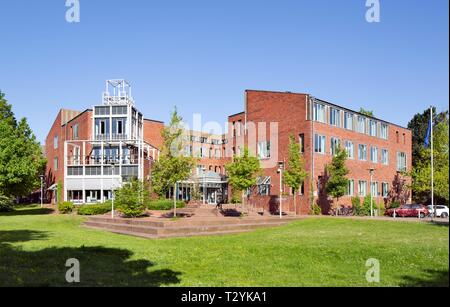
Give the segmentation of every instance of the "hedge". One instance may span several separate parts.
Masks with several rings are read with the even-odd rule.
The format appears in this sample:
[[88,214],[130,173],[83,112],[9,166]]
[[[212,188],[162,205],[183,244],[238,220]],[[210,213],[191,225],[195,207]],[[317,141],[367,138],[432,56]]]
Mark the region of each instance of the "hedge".
[[58,204],[58,210],[60,214],[69,214],[73,212],[74,208],[74,204],[71,202],[62,202]]
[[112,207],[112,203],[110,202],[106,202],[102,204],[86,205],[80,206],[77,211],[78,216],[79,215],[89,216],[96,215],[102,215],[111,212]]
[[[173,200],[165,199],[160,200],[150,201],[147,206],[148,209],[151,210],[169,210],[173,209],[174,205],[174,204]],[[177,201],[177,208],[183,208],[185,207],[185,203],[181,201]]]

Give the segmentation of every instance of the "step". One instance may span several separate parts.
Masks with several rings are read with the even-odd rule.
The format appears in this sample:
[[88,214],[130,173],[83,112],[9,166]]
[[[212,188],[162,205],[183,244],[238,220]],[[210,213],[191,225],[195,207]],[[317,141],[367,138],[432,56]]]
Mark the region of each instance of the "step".
[[147,235],[158,236],[176,235],[180,236],[193,235],[202,233],[231,232],[238,232],[254,230],[260,228],[275,227],[285,225],[285,222],[271,223],[259,223],[253,224],[249,223],[243,224],[219,225],[188,226],[172,227],[156,227],[136,225],[101,222],[97,221],[89,221],[89,220],[84,223],[85,226],[107,230],[116,231],[145,234]]

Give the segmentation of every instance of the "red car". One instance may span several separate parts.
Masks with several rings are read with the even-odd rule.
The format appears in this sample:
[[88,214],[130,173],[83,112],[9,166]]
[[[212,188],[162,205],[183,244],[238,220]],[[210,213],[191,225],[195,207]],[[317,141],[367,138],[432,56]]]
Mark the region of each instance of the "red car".
[[429,210],[425,206],[418,204],[405,204],[407,205],[403,205],[398,208],[394,209],[390,209],[386,211],[386,215],[390,216],[394,216],[394,210],[397,217],[419,217],[419,213],[420,214],[420,218],[424,218],[430,214]]

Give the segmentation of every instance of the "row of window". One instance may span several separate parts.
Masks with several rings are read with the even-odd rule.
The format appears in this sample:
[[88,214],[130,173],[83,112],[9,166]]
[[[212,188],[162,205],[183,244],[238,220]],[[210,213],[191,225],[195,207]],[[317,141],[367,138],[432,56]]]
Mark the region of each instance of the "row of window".
[[[85,176],[99,176],[103,175],[108,176],[114,175],[120,175],[120,167],[104,167],[102,175],[102,167],[98,166],[85,166]],[[122,176],[138,176],[138,167],[134,166],[122,166]],[[68,167],[67,172],[68,176],[83,176],[83,167]]]
[[343,128],[349,130],[354,131],[387,140],[389,132],[389,128],[388,124],[378,121],[374,119],[370,119],[362,115],[357,115],[351,112],[341,110],[337,108],[318,103],[315,103],[313,109],[313,119],[318,122],[327,123],[333,126]]
[[186,141],[195,142],[205,144],[209,143],[210,144],[215,145],[219,145],[226,144],[227,142],[226,140],[216,139],[211,139],[208,143],[208,137],[192,136],[187,136],[183,139]]
[[[367,196],[370,193],[372,196],[376,197],[380,196],[384,198],[387,198],[389,193],[389,183],[385,182],[381,182],[381,192],[379,189],[379,183],[377,182],[372,182],[371,184],[370,191],[369,193],[368,191],[368,182],[363,180],[359,180],[358,183],[358,196],[363,197]],[[349,180],[347,188],[347,196],[355,196],[355,181],[353,180]]]
[[222,149],[211,149],[202,147],[196,148],[195,148],[191,145],[187,145],[184,149],[184,153],[186,157],[194,156],[198,158],[218,158],[218,159],[222,158]]
[[[386,149],[381,149],[381,158],[379,161],[379,148],[375,146],[370,146],[370,151],[368,151],[368,146],[364,144],[358,144],[358,160],[363,161],[368,161],[368,157],[372,163],[380,163],[384,165],[389,165],[389,151]],[[314,152],[322,154],[326,154],[326,136],[315,134],[314,139]],[[406,153],[402,152],[397,152],[397,171],[407,171],[407,158]],[[351,141],[346,140],[343,144],[346,152],[349,159],[355,159],[355,144]],[[341,145],[341,140],[337,138],[332,137],[330,141],[330,152],[333,156]]]
[[99,116],[107,115],[111,115],[109,114],[116,115],[124,115],[128,114],[127,106],[96,106],[95,109],[95,115],[101,115]]

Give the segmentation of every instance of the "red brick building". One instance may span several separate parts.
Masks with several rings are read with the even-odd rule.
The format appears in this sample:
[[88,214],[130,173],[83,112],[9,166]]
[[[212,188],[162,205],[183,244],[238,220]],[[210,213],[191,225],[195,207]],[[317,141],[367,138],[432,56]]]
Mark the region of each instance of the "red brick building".
[[[258,185],[251,189],[249,199],[252,204],[276,212],[279,206],[280,186],[279,163],[288,161],[289,138],[292,134],[300,144],[308,178],[298,192],[296,213],[308,214],[312,203],[318,203],[326,214],[333,204],[324,191],[327,178],[325,167],[332,160],[334,148],[339,145],[347,150],[349,157],[346,165],[350,169],[348,195],[339,201],[339,205],[350,205],[352,196],[363,197],[372,192],[375,202],[386,201],[393,186],[394,179],[399,172],[411,169],[412,136],[409,130],[377,118],[371,117],[305,94],[248,90],[245,94],[245,111],[228,117],[228,134],[217,135],[195,131],[185,131],[185,154],[195,157],[197,164],[190,180],[180,184],[178,194],[180,199],[192,200],[192,185],[198,184],[206,203],[214,204],[222,200],[230,200],[225,165],[232,161],[232,157],[241,153],[244,147],[248,147],[251,153],[260,159],[264,174],[258,180]],[[132,176],[150,181],[152,162],[157,159],[163,144],[161,133],[164,127],[164,122],[147,119],[134,107],[131,96],[120,91],[104,96],[104,103],[82,112],[61,110],[54,122],[46,139],[47,173],[47,186],[51,197],[55,202],[58,183],[62,185],[62,199],[84,203],[104,201],[112,196],[111,191]],[[294,211],[292,192],[282,183],[283,196],[283,211]]]
[[[287,162],[289,138],[292,134],[301,145],[305,165],[309,176],[299,191],[297,213],[309,214],[312,196],[314,196],[314,202],[320,205],[324,213],[328,213],[333,200],[328,199],[324,190],[326,179],[325,166],[332,161],[334,148],[339,145],[346,149],[349,156],[346,166],[350,169],[348,195],[339,201],[340,205],[350,205],[352,196],[364,197],[372,191],[375,202],[386,201],[397,173],[411,169],[412,149],[412,138],[411,131],[397,125],[347,109],[329,102],[317,99],[308,94],[299,94],[287,92],[272,92],[247,90],[245,100],[245,112],[230,116],[229,148],[236,154],[246,145],[251,153],[260,157],[264,169],[264,177],[259,180],[260,185],[251,191],[250,201],[260,207],[273,210],[278,207],[280,191],[280,176],[278,172],[278,162]],[[294,211],[292,197],[286,197],[284,210]],[[283,194],[293,194],[283,183]],[[374,170],[371,181],[370,169]]]

